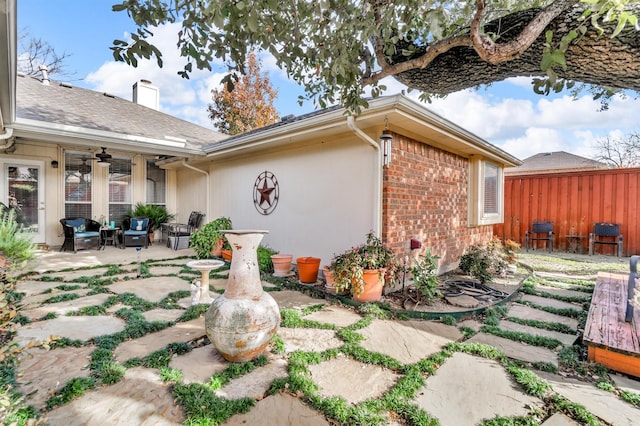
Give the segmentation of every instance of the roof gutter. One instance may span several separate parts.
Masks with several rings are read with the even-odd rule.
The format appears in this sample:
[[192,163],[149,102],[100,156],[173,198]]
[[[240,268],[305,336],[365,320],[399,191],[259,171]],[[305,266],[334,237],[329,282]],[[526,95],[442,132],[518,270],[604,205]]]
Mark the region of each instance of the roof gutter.
[[376,152],[376,160],[374,180],[374,218],[373,229],[378,237],[382,237],[382,173],[382,161],[380,153],[380,145],[359,128],[356,124],[353,116],[347,116],[347,125],[350,130],[363,141],[371,146]]
[[209,201],[210,195],[210,174],[206,171],[187,164],[186,159],[182,159],[182,165],[187,168],[202,174],[206,175],[206,217],[210,219],[211,218],[210,213],[210,205]]

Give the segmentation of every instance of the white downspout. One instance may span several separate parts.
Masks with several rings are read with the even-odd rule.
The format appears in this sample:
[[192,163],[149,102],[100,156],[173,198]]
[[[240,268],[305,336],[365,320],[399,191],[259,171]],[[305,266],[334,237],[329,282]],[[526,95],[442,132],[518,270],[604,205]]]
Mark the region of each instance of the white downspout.
[[4,140],[6,141],[4,144],[0,145],[0,150],[5,150],[9,148],[14,145],[15,141],[15,138],[11,137],[13,136],[13,128],[5,128],[5,133],[1,134],[0,135],[0,140]]
[[374,222],[373,227],[376,235],[381,238],[382,234],[382,181],[383,177],[382,166],[382,161],[380,151],[380,146],[377,142],[356,126],[355,120],[353,116],[347,116],[347,125],[351,131],[355,134],[362,140],[372,146],[376,152],[376,167],[374,177],[375,181],[374,186]]
[[182,158],[182,165],[187,168],[203,174],[206,176],[206,220],[208,221],[212,220],[210,213],[210,174],[206,171],[187,164],[186,159]]

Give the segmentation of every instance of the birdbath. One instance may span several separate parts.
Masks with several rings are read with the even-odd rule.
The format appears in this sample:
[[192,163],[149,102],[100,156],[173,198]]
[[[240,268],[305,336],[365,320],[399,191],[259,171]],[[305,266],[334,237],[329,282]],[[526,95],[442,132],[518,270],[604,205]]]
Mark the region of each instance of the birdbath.
[[201,271],[200,290],[198,300],[192,300],[192,305],[203,304],[210,304],[214,299],[210,297],[209,282],[209,274],[211,270],[216,269],[224,265],[224,262],[220,260],[213,260],[210,259],[206,260],[196,260],[187,262],[187,266],[193,269]]

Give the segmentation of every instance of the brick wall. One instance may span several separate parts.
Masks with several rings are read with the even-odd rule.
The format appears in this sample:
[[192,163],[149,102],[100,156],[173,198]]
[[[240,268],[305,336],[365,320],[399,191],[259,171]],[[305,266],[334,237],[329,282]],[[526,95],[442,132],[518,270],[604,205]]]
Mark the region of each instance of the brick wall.
[[[417,256],[427,249],[439,257],[440,273],[453,269],[468,246],[472,244],[480,244],[489,240],[492,234],[492,226],[468,227],[467,200],[469,185],[469,163],[467,159],[423,143],[394,134],[391,165],[384,173],[383,188],[383,223],[382,240],[392,248],[400,258]],[[410,241],[413,237],[422,243],[422,249],[410,251]]]

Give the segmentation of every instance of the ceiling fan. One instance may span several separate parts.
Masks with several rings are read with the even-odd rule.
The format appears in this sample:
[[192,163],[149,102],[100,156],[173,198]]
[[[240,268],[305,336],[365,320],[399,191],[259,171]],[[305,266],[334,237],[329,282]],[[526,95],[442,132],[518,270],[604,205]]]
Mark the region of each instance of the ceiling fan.
[[96,154],[96,159],[98,160],[97,164],[100,166],[108,167],[110,165],[110,161],[109,161],[112,157],[112,155],[107,153],[106,154],[106,149],[105,147],[101,147],[102,151],[101,153]]

